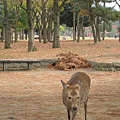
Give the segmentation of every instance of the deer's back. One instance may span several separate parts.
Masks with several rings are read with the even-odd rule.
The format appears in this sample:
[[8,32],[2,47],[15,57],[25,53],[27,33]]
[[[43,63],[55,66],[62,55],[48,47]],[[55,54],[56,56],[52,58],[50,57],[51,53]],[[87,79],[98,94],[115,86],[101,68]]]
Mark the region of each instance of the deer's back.
[[90,87],[90,80],[91,82],[90,78],[86,73],[82,72],[78,72],[74,74],[73,74],[70,79],[67,83],[67,84],[72,85],[79,84],[84,85]]

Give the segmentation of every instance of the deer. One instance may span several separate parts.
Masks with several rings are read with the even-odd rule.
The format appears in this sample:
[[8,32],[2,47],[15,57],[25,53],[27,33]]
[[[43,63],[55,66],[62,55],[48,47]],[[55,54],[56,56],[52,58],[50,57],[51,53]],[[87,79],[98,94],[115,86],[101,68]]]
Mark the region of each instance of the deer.
[[87,120],[87,105],[89,92],[91,79],[90,78],[86,73],[82,72],[76,72],[78,73],[74,73],[71,77],[69,81],[65,83],[62,79],[61,82],[63,87],[62,94],[62,99],[63,103],[66,107],[68,115],[68,120],[75,120],[75,116],[76,116],[78,110],[78,106],[83,103],[84,105],[85,116],[85,120]]

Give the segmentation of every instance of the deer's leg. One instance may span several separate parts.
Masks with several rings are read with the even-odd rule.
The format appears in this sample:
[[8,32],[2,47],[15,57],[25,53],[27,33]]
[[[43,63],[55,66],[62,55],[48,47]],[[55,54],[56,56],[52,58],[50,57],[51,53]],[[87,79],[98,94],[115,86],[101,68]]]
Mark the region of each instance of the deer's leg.
[[84,103],[85,116],[85,120],[87,120],[87,101],[88,101],[87,99]]
[[70,110],[67,110],[68,116],[68,120],[70,120]]

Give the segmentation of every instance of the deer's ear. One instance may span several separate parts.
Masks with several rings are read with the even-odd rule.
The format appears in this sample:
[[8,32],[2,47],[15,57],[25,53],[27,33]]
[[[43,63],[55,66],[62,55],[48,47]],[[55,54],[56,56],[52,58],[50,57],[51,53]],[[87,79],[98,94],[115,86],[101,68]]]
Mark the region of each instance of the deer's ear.
[[66,84],[62,79],[61,81],[63,88],[67,85]]

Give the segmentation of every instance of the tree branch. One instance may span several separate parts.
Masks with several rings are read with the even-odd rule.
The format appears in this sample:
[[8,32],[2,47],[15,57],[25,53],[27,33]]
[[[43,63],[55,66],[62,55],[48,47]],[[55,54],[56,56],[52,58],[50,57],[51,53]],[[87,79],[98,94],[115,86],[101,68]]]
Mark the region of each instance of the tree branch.
[[[115,0],[116,3],[119,7],[120,9],[120,4],[118,4],[117,0]],[[119,1],[120,1],[120,0],[119,0]]]
[[22,6],[23,2],[23,0],[18,0],[20,1],[20,5],[19,5],[23,10],[27,11],[27,9],[26,9]]
[[60,11],[67,0],[64,0],[60,6],[59,5],[59,9]]

